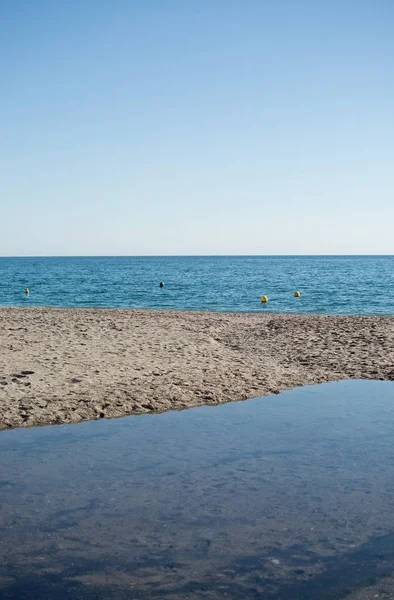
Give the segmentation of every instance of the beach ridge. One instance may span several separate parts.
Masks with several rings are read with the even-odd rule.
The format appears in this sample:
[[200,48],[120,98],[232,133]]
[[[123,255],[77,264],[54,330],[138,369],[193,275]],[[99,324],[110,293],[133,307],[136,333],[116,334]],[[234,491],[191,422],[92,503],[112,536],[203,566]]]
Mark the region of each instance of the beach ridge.
[[7,308],[0,308],[0,428],[79,422],[85,420],[182,409],[203,404],[217,404],[266,395],[298,386],[350,378],[394,380],[394,318],[379,316],[331,316],[296,314],[196,312],[169,310],[62,308],[31,307],[27,308]]

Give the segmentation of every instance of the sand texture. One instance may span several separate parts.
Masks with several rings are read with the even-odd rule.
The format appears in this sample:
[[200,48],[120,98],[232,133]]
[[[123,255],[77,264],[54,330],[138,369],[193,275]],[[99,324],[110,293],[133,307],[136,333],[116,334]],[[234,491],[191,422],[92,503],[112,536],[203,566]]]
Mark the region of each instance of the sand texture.
[[0,429],[14,427],[76,422],[84,420],[191,407],[203,404],[217,404],[275,393],[292,387],[347,378],[394,379],[394,317],[354,317],[258,314],[233,314],[136,310],[22,308],[1,308],[0,313]]

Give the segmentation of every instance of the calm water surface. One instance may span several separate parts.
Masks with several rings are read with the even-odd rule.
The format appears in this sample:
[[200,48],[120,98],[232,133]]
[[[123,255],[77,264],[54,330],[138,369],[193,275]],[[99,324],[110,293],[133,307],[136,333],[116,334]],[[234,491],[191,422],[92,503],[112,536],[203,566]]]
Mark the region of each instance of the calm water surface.
[[277,396],[214,407],[203,407],[182,412],[0,433],[0,599],[172,599],[243,599],[310,600],[393,598],[394,590],[394,384],[389,382],[343,382],[294,390]]
[[[137,307],[227,311],[252,311],[299,312],[335,314],[394,314],[394,257],[299,257],[144,257],[70,258],[0,258],[0,305],[33,305],[79,307]],[[260,297],[268,294],[270,301],[268,305],[261,305]],[[302,297],[296,300],[293,295],[295,290],[301,291]],[[23,291],[28,286],[31,296],[25,297]],[[164,281],[166,287],[159,289],[159,281]]]

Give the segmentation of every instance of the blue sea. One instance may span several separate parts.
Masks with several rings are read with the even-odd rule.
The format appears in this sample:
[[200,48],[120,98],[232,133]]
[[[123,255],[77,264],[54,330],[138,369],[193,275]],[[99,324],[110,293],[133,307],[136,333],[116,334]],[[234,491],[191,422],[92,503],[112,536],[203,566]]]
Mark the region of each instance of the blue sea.
[[[331,314],[394,314],[394,256],[204,256],[200,257],[64,257],[42,258],[0,258],[0,306],[26,306],[150,308],[225,311]],[[260,302],[261,295],[269,296],[269,302],[265,305]],[[300,291],[302,297],[294,298],[294,290]],[[30,295],[23,294],[26,287],[30,289]],[[161,280],[165,284],[163,288],[158,287]]]

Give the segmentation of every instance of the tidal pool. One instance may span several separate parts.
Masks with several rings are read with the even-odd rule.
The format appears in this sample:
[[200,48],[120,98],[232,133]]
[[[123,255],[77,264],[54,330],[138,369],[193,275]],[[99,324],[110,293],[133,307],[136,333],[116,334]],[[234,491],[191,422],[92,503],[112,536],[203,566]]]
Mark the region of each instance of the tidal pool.
[[71,425],[0,432],[0,598],[24,600],[89,599],[243,599],[310,600],[394,598],[394,382],[348,381],[296,389],[276,396],[219,406]]

